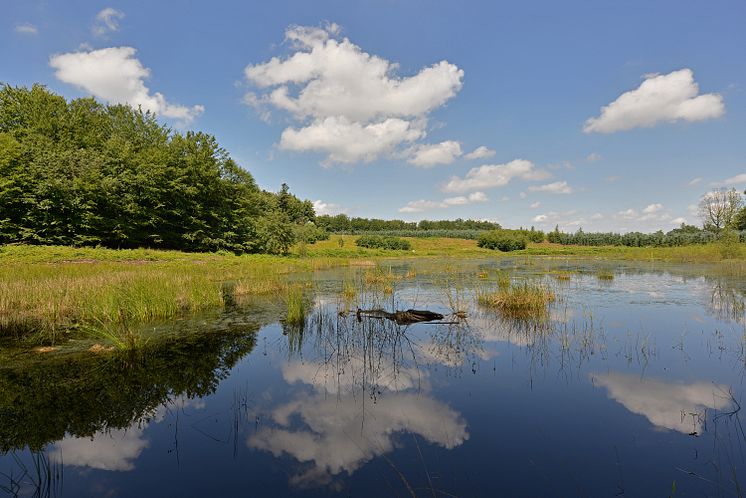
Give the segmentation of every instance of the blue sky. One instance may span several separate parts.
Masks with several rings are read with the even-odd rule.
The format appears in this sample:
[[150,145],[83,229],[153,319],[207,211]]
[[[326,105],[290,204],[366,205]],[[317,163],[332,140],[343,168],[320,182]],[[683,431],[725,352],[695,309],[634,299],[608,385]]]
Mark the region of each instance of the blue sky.
[[316,201],[320,212],[412,220],[468,218],[497,220],[505,226],[619,231],[669,229],[684,220],[699,224],[694,208],[702,194],[719,185],[746,189],[746,1],[511,2],[399,1],[196,2],[190,1],[48,2],[5,0],[0,27],[0,81],[15,85],[43,84],[69,98],[92,94],[104,102],[127,102],[157,111],[172,127],[208,131],[269,191],[286,181],[296,195]]

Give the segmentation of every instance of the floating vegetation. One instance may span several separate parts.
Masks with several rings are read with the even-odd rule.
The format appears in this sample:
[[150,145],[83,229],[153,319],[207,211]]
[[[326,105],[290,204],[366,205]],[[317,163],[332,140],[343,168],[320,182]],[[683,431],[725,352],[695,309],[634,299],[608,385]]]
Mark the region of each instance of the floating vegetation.
[[505,288],[500,288],[496,291],[490,292],[479,292],[477,298],[479,304],[489,308],[495,309],[506,318],[525,319],[547,319],[549,315],[549,305],[556,300],[555,292],[546,287],[535,283],[524,282],[524,283],[511,285]]

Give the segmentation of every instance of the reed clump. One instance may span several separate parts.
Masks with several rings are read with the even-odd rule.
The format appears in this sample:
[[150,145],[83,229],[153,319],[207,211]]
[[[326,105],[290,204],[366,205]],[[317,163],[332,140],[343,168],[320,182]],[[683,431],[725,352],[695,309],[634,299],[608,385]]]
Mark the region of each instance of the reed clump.
[[293,285],[287,288],[286,296],[287,312],[285,322],[287,325],[296,326],[302,326],[305,322],[307,311],[306,305],[303,296],[303,288],[298,285]]
[[556,299],[555,293],[546,286],[535,283],[524,282],[519,284],[512,284],[504,288],[499,288],[495,291],[480,291],[477,296],[478,303],[485,307],[497,310],[504,318],[545,320],[549,315],[549,307]]
[[614,273],[609,270],[603,269],[598,271],[597,271],[596,275],[599,280],[606,281],[612,281],[614,278]]

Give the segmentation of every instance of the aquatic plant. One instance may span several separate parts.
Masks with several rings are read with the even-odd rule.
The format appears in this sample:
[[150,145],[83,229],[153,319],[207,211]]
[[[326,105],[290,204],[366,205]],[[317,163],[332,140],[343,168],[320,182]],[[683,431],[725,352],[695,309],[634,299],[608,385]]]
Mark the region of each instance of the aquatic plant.
[[303,325],[305,321],[307,311],[303,296],[303,290],[301,286],[297,285],[293,285],[287,288],[286,296],[287,312],[285,320],[285,323],[289,325]]
[[601,269],[596,272],[596,277],[600,280],[606,281],[610,281],[614,279],[614,275],[613,271],[606,269]]
[[525,282],[518,284],[514,284],[496,291],[479,291],[476,299],[480,305],[497,310],[503,317],[521,319],[541,319],[548,318],[548,306],[556,300],[555,293],[547,287],[533,282]]

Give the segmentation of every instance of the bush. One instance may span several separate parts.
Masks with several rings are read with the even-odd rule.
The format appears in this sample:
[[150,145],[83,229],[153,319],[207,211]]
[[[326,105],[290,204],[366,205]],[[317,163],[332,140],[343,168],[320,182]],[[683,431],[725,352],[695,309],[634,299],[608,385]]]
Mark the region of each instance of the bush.
[[329,233],[322,228],[317,227],[313,222],[309,222],[304,225],[297,225],[295,229],[295,237],[297,241],[309,244],[313,244],[318,241],[329,239]]
[[492,231],[481,234],[477,243],[478,247],[502,251],[505,252],[525,249],[527,245],[526,239],[522,237],[500,231]]
[[364,235],[355,240],[355,244],[359,247],[384,249],[397,250],[410,250],[411,246],[410,242],[396,237],[387,237],[376,235]]

